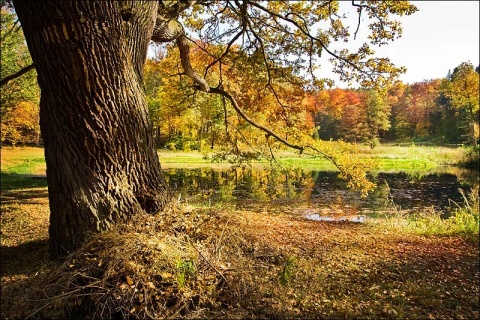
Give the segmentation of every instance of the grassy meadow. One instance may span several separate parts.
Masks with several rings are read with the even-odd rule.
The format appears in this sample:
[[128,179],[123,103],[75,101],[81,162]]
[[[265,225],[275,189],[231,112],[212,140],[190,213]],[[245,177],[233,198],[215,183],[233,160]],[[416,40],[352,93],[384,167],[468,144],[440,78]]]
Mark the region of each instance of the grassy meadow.
[[[233,207],[194,207],[174,202],[159,216],[138,216],[128,223],[91,238],[82,248],[62,262],[53,262],[48,260],[48,199],[42,148],[3,148],[1,156],[1,262],[1,318],[128,318],[132,319],[161,318],[389,318],[435,319],[442,318],[479,319],[480,286],[478,235],[478,189],[465,195],[466,205],[459,207],[451,218],[442,221],[438,212],[421,212],[409,218],[396,213],[393,207],[391,217],[384,220],[367,220],[365,224],[309,221],[285,211],[267,215],[260,209],[237,209]],[[365,148],[356,156],[376,158],[383,169],[426,168],[455,163],[461,156],[461,149],[433,147],[404,147],[382,146],[374,149]],[[162,167],[211,166],[200,153],[160,152]],[[324,162],[285,152],[278,156],[281,162],[308,168],[329,167]]]
[[[406,169],[415,169],[430,168],[438,166],[459,164],[464,154],[464,148],[455,148],[424,146],[405,146],[381,145],[373,149],[368,146],[358,146],[358,153],[354,156],[365,159],[374,159],[378,165],[377,169],[384,170],[394,168],[399,170]],[[1,149],[2,172],[6,173],[38,175],[45,174],[44,152],[43,148],[26,147],[13,149],[8,146]],[[230,167],[229,163],[212,163],[209,159],[213,153],[202,153],[195,151],[184,152],[180,151],[170,151],[162,149],[158,151],[161,163],[163,168],[190,166],[194,167],[209,166]],[[315,158],[307,156],[299,156],[296,152],[286,151],[278,151],[277,158],[280,163],[286,165],[295,165],[307,169],[321,170],[335,168],[327,160],[320,158]],[[267,163],[261,161],[256,164]]]
[[[455,148],[424,146],[414,146],[416,145],[407,146],[381,145],[373,149],[368,146],[358,146],[358,153],[354,156],[364,159],[373,159],[377,164],[377,169],[383,170],[394,169],[401,170],[431,168],[438,166],[458,164],[462,159],[464,152],[464,148]],[[209,160],[205,159],[204,154],[192,151],[190,152],[160,150],[159,155],[163,167],[182,166],[186,164],[212,166],[212,164]],[[299,156],[298,153],[287,151],[279,151],[276,157],[279,162],[284,165],[295,165],[305,169],[313,169],[317,170],[334,169],[333,165],[326,160],[321,158],[315,158],[308,156]],[[229,164],[219,164],[225,166]]]

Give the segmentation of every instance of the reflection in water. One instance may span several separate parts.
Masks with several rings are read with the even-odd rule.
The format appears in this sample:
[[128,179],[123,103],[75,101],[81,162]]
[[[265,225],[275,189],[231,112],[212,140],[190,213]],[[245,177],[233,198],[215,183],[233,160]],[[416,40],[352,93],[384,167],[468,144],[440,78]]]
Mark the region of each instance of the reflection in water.
[[470,171],[436,172],[417,172],[413,173],[397,172],[387,172],[377,173],[370,178],[377,184],[377,189],[364,199],[359,193],[348,189],[344,181],[339,179],[336,172],[328,171],[310,171],[298,169],[288,173],[264,169],[243,169],[217,170],[209,168],[198,168],[196,169],[168,169],[164,171],[167,180],[175,193],[181,193],[183,198],[191,202],[212,204],[219,203],[229,203],[243,208],[263,206],[263,210],[278,211],[288,205],[291,212],[297,208],[305,214],[305,207],[317,214],[334,216],[339,215],[355,215],[365,213],[370,215],[383,212],[394,205],[397,210],[413,211],[432,209],[446,213],[455,205],[451,202],[462,204],[463,198],[459,191],[460,187],[467,193],[478,180],[478,174]]

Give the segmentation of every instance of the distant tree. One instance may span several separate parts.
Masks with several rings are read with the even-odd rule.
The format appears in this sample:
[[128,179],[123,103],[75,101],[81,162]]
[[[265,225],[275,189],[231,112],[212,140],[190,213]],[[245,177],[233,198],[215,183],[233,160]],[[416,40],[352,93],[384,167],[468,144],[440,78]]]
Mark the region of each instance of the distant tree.
[[369,142],[373,145],[377,144],[381,134],[384,134],[390,127],[390,106],[386,100],[385,94],[381,91],[373,89],[367,90],[349,90],[337,88],[332,90],[323,90],[317,96],[317,111],[315,119],[315,123],[318,128],[319,138],[327,140],[336,140],[340,139],[351,142]]
[[[150,100],[161,101],[156,119],[162,119],[163,141],[171,148],[190,149],[188,148],[201,149],[203,144],[209,144],[211,149],[217,142],[216,152],[223,153],[222,157],[231,156],[248,147],[253,148],[258,155],[270,152],[263,135],[259,135],[251,125],[236,113],[226,112],[222,96],[198,94],[189,84],[189,79],[182,74],[180,53],[175,47],[169,46],[166,57],[157,64],[164,77],[156,89],[156,98],[146,97]],[[229,50],[237,55],[235,63],[242,64],[243,68],[228,68],[233,62],[225,58],[224,63],[228,66],[222,68],[221,72],[216,68],[211,70],[206,78],[208,82],[222,81],[222,86],[235,96],[247,116],[254,118],[256,123],[265,126],[275,127],[276,133],[288,140],[294,138],[297,132],[313,132],[313,122],[309,122],[306,99],[305,81],[293,74],[293,69],[276,65],[270,75],[262,68],[263,58],[258,54],[249,55],[236,52],[237,48],[233,47]],[[198,47],[194,47],[190,52],[190,61],[196,70],[203,66],[215,60]],[[264,87],[263,83],[269,76],[278,86],[274,92]],[[218,52],[222,52],[222,46],[212,44],[209,48],[212,52],[215,46]],[[222,125],[226,125],[227,130],[222,130]],[[273,140],[271,146],[278,146]],[[286,75],[290,81],[285,80]],[[147,66],[151,63],[147,60]],[[249,153],[250,158],[254,155]],[[196,144],[191,143],[198,140]]]
[[432,124],[430,121],[431,115],[435,113],[439,109],[438,104],[439,89],[441,81],[440,79],[432,79],[432,80],[411,84],[411,98],[408,110],[407,119],[412,129],[412,137],[417,138],[424,138],[430,136],[432,132]]
[[388,89],[387,102],[391,107],[390,121],[391,126],[386,135],[388,140],[405,139],[411,138],[411,128],[408,122],[407,117],[407,110],[410,102],[411,96],[411,87],[408,85],[398,81],[395,85]]
[[359,142],[367,140],[368,133],[365,132],[367,115],[365,104],[363,104],[363,93],[357,90],[345,89],[336,88],[332,90],[323,90],[317,96],[317,102],[318,106],[315,119],[315,123],[318,128],[320,138],[326,140],[336,140],[340,139],[351,142]]
[[473,65],[469,62],[464,62],[454,69],[454,71],[448,75],[441,85],[441,92],[446,100],[447,107],[451,107],[456,113],[460,121],[458,122],[460,126],[465,123],[466,134],[467,138],[471,145],[476,146],[479,135],[479,73],[475,71]]
[[160,112],[161,110],[161,101],[158,95],[159,94],[158,90],[161,84],[162,84],[163,78],[160,67],[160,61],[155,59],[148,59],[145,64],[144,69],[144,83],[146,98],[147,103],[150,117],[152,123],[155,140],[156,147],[160,147],[162,143],[161,138],[161,123],[162,121]]
[[368,134],[365,134],[365,130],[367,123],[367,112],[364,98],[365,94],[359,90],[350,90],[346,92],[345,106],[344,105],[339,126],[342,139],[349,142],[365,142],[368,138]]
[[10,144],[15,147],[18,143],[25,144],[32,143],[39,145],[40,132],[39,129],[39,107],[37,104],[27,101],[23,101],[18,103],[2,117],[2,128],[1,133],[2,141]]
[[323,101],[319,107],[319,111],[316,116],[316,125],[318,129],[320,139],[327,140],[333,139],[334,140],[341,138],[341,129],[340,124],[344,107],[348,103],[346,100],[346,90],[338,88],[330,90],[325,90],[319,93],[319,96],[323,96],[323,99],[319,99],[319,102]]
[[[147,100],[153,125],[157,130],[158,146],[185,150],[196,149],[201,150],[206,141],[212,148],[218,138],[219,124],[223,122],[223,109],[220,102],[221,97],[214,95],[200,95],[195,88],[190,85],[190,79],[183,74],[179,50],[174,46],[167,46],[164,57],[159,61],[148,59],[145,68],[145,75]],[[213,59],[194,46],[190,52],[190,62],[195,69]],[[209,76],[208,81],[213,81]]]
[[432,116],[439,110],[437,101],[439,93],[440,79],[432,80],[415,83],[408,85],[398,85],[395,90],[389,90],[388,100],[390,101],[392,110],[391,125],[392,123],[391,131],[395,132],[395,137],[400,139],[421,138],[425,139],[433,136],[433,125],[431,121]]
[[367,125],[366,128],[369,132],[364,132],[370,142],[372,147],[376,146],[382,134],[386,132],[390,127],[390,123],[389,118],[391,110],[390,106],[387,104],[385,94],[376,90],[368,90],[365,101],[366,111],[367,117],[366,121]]

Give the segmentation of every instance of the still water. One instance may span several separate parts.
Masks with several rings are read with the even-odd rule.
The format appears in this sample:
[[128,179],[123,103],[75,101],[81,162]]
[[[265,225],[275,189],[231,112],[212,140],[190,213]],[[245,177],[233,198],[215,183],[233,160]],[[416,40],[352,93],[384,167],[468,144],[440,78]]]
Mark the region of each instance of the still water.
[[318,213],[322,215],[354,215],[363,214],[374,216],[393,210],[407,213],[427,210],[440,212],[447,217],[453,208],[465,202],[460,190],[467,194],[474,185],[478,184],[478,172],[453,168],[444,168],[431,171],[399,172],[378,172],[369,177],[377,184],[377,189],[364,199],[359,193],[348,189],[344,181],[338,178],[336,171],[312,171],[300,169],[287,173],[265,169],[246,169],[238,168],[226,170],[220,170],[209,168],[183,169],[164,169],[168,182],[176,194],[180,194],[182,199],[191,203],[209,205],[221,204],[234,206],[238,208],[252,209],[276,212],[284,210],[301,214]]

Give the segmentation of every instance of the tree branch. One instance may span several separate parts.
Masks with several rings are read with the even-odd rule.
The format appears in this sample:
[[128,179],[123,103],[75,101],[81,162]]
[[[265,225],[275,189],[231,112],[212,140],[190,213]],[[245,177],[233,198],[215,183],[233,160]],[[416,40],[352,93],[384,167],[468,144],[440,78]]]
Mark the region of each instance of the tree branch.
[[[237,113],[239,115],[252,126],[266,133],[267,137],[272,136],[278,141],[291,148],[297,150],[302,154],[306,150],[304,149],[309,149],[316,153],[317,157],[319,155],[330,161],[334,165],[339,169],[340,173],[348,176],[349,174],[345,167],[340,164],[334,157],[323,152],[315,147],[311,145],[300,145],[293,143],[287,141],[279,136],[274,132],[268,128],[257,123],[248,116],[237,103],[236,99],[227,92],[217,86],[216,88],[210,88],[209,93],[212,93],[221,95],[223,99],[228,99],[234,109]],[[225,104],[224,109],[226,114]]]
[[321,39],[312,35],[309,30],[302,27],[294,20],[276,13],[269,10],[263,6],[257,3],[252,3],[252,6],[254,6],[270,15],[278,18],[288,22],[295,26],[299,30],[307,37],[312,40],[317,41],[324,50],[329,54],[335,58],[342,61],[358,71],[363,74],[368,74],[367,72],[350,61],[336,54],[330,50],[328,48]]
[[33,69],[35,69],[35,67],[34,63],[23,68],[14,74],[7,76],[0,81],[0,87],[4,86],[6,84],[10,81],[15,79],[19,77]]
[[352,5],[357,7],[359,8],[358,13],[358,22],[356,30],[354,34],[354,40],[356,40],[357,34],[359,30],[361,22],[361,15],[363,10],[363,6],[357,4],[356,5],[354,0],[352,0]]
[[233,97],[228,93],[220,88],[210,88],[210,93],[214,93],[219,94],[228,99],[237,113],[246,121],[251,125],[263,131],[289,147],[303,152],[304,147],[299,145],[293,144],[287,141],[279,136],[268,128],[261,125],[257,123],[253,120],[249,118],[241,108]]
[[19,23],[19,22],[18,18],[14,23],[12,27],[8,31],[3,34],[1,38],[2,42],[7,38],[10,33],[14,33],[18,31],[21,27]]
[[371,9],[368,5],[356,4],[354,0],[352,0],[352,6],[359,8],[359,12],[357,28],[354,34],[354,39],[356,39],[357,33],[358,33],[361,22],[361,16],[363,9],[367,9],[368,11],[369,7],[372,11],[372,14],[377,18],[380,23],[381,30],[384,31],[385,29],[385,24],[381,18],[377,13],[377,12]]

